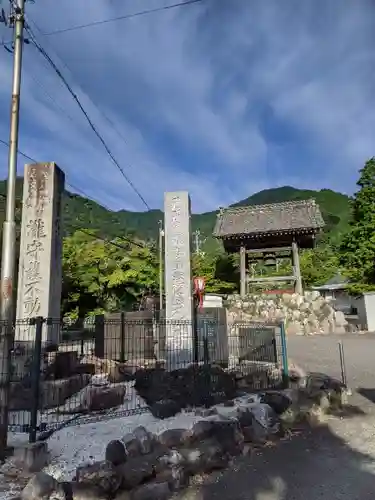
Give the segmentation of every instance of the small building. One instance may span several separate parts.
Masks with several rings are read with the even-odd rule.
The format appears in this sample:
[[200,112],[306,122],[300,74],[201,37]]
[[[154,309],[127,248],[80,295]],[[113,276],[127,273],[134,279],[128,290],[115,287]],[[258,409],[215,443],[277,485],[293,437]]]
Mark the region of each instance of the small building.
[[[233,207],[219,210],[213,236],[223,241],[226,252],[231,253],[239,252],[240,256],[240,291],[242,298],[246,294],[250,283],[279,282],[292,282],[296,293],[302,293],[302,282],[299,261],[299,249],[313,248],[316,236],[322,229],[325,224],[319,207],[313,199],[261,205]],[[260,277],[249,277],[249,256],[263,260],[271,256],[275,256],[281,252],[286,253],[291,257],[293,264],[293,275],[268,278]]]
[[312,287],[312,290],[317,291],[321,294],[320,295],[326,299],[331,300],[336,310],[340,310],[346,314],[351,314],[353,309],[353,298],[348,294],[347,290],[349,282],[348,279],[343,277],[339,274],[330,279],[324,285]]

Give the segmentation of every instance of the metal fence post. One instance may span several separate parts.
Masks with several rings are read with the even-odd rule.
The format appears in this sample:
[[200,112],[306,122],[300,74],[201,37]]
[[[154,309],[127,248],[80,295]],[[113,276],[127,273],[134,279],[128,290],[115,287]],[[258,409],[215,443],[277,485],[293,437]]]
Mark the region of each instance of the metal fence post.
[[194,304],[193,311],[193,338],[194,350],[193,354],[194,358],[194,363],[198,363],[199,361],[199,344],[198,323],[198,302],[196,297],[194,295],[193,304]]
[[203,359],[204,365],[208,365],[210,361],[209,356],[208,337],[208,329],[207,320],[204,320],[203,323]]
[[285,383],[287,383],[289,379],[289,372],[288,359],[287,346],[285,328],[285,323],[283,320],[280,325],[281,350],[282,356],[283,381]]
[[41,369],[42,333],[44,318],[40,316],[35,318],[31,324],[35,324],[35,336],[33,357],[31,378],[32,400],[30,414],[29,443],[36,443],[37,433],[39,402],[40,388]]
[[120,317],[121,322],[120,329],[120,362],[123,363],[125,362],[125,316],[124,312],[121,312]]

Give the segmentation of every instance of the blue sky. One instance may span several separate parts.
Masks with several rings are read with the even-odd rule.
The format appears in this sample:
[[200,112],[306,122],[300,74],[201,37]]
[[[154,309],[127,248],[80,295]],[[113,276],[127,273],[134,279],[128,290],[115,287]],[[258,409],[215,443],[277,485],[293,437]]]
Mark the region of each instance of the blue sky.
[[[375,155],[375,6],[372,0],[205,0],[198,4],[53,36],[45,36],[41,33],[175,3],[176,0],[37,0],[35,4],[27,3],[27,15],[38,39],[66,76],[118,160],[151,207],[162,207],[164,191],[189,190],[194,211],[206,211],[232,203],[262,189],[285,185],[314,189],[329,188],[349,193],[354,190],[358,171],[368,158]],[[26,46],[23,66],[20,149],[40,161],[56,161],[66,174],[67,181],[114,209],[144,210],[143,205],[111,162],[71,97],[48,65],[32,46]],[[0,138],[8,140],[12,58],[5,50],[0,52]],[[0,176],[6,177],[7,150],[0,146]],[[3,40],[10,37],[10,31],[2,27]],[[23,171],[24,160],[19,157],[19,173]]]

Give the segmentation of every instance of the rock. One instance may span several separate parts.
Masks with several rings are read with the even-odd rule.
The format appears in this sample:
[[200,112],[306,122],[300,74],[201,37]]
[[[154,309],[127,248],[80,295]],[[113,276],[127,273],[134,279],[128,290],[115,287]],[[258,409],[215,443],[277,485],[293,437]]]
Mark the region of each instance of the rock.
[[96,463],[81,466],[76,469],[76,481],[97,487],[106,494],[112,494],[116,493],[120,486],[122,481],[118,474],[114,465],[107,461],[94,462]]
[[213,471],[213,470],[225,468],[228,464],[228,456],[224,451],[219,441],[215,438],[211,438],[203,441],[188,448],[181,448],[180,452],[183,458],[186,469],[192,475],[200,473]]
[[348,323],[343,312],[341,311],[336,311],[335,314],[335,323],[337,327],[345,327]]
[[21,500],[49,500],[50,496],[55,492],[58,487],[58,482],[51,476],[43,472],[39,472],[32,477],[23,490],[21,494]]
[[140,369],[135,374],[135,381],[134,388],[138,393],[146,402],[150,406],[156,402],[168,399],[173,383],[173,379],[170,373],[160,369]]
[[[73,482],[71,483],[64,483],[60,489],[64,491],[64,495],[60,500],[107,500],[107,495],[103,493],[100,489],[92,485],[81,483],[77,483]],[[58,500],[55,495],[49,500]]]
[[239,421],[245,442],[263,443],[272,435],[279,431],[280,425],[275,413],[269,405],[262,403],[254,403],[242,409],[242,410],[239,416]]
[[161,400],[153,404],[149,407],[151,414],[156,418],[162,419],[169,418],[176,415],[177,413],[181,412],[182,407],[180,403],[176,401],[169,399],[164,399],[166,400]]
[[227,453],[233,456],[241,453],[243,448],[244,440],[239,424],[236,420],[219,421],[211,420],[202,420],[194,425],[191,433],[190,442],[196,442],[211,438],[216,438],[219,442],[224,453]]
[[132,500],[167,500],[171,495],[171,491],[168,482],[150,482],[139,487],[133,491],[131,496]]
[[145,400],[155,414],[160,412],[160,403],[163,402],[165,406],[167,401],[174,401],[177,409],[178,404],[180,408],[202,406],[208,404],[213,404],[233,398],[235,396],[236,388],[234,377],[217,366],[197,365],[191,365],[191,366],[168,373],[160,369],[141,370],[136,373],[135,380],[135,388],[140,396]]
[[137,457],[141,455],[141,448],[139,440],[136,437],[133,433],[128,433],[120,440],[123,442],[126,456],[129,457]]
[[157,459],[153,456],[150,457],[146,456],[144,457],[137,457],[129,459],[127,462],[122,464],[117,467],[117,473],[121,479],[121,488],[128,490],[132,489],[137,486],[149,479],[153,476],[154,472],[154,465]]
[[[82,390],[90,381],[90,376],[86,374],[75,375],[67,379],[53,380],[49,380],[41,382],[40,399],[40,407],[47,409],[61,406],[67,400],[72,396]],[[10,386],[10,410],[17,411],[25,410],[29,412],[32,404],[33,396],[31,385],[23,382],[12,382]]]
[[195,415],[203,417],[207,417],[215,415],[219,414],[218,413],[217,408],[213,407],[214,408],[198,408],[194,410]]
[[136,457],[142,455],[150,453],[156,440],[156,438],[143,427],[138,427],[132,432],[124,436],[121,440],[124,446],[126,456],[132,457]]
[[89,386],[80,407],[80,410],[89,412],[94,411],[101,411],[119,406],[123,404],[126,392],[126,386]]
[[133,370],[132,367],[127,365],[127,363],[117,363],[110,366],[108,376],[108,381],[111,383],[120,383],[130,381],[134,379],[134,375],[136,370]]
[[148,431],[142,426],[140,426],[133,430],[133,433],[135,437],[139,442],[140,446],[141,454],[148,454],[152,452],[154,443],[156,439],[155,436]]
[[24,469],[29,472],[34,472],[41,471],[48,463],[49,455],[47,442],[43,441],[41,441],[34,443],[30,443],[26,445],[19,447],[15,448],[14,453],[15,463],[20,466]]
[[117,440],[113,440],[107,444],[105,455],[105,460],[111,463],[115,466],[125,463],[127,459],[127,454],[124,442]]
[[288,322],[286,330],[287,330],[287,334],[294,335],[303,333],[302,331],[302,327],[300,323],[296,321],[291,321],[289,322]]
[[292,402],[290,398],[284,393],[280,391],[268,391],[261,395],[261,402],[267,404],[272,408],[275,413],[279,415],[283,413],[291,406]]
[[165,470],[166,468],[174,466],[181,466],[184,462],[184,458],[179,450],[170,449],[160,454],[157,457],[155,465],[155,473],[159,473]]
[[170,429],[163,432],[157,436],[157,439],[160,444],[169,448],[177,448],[183,446],[188,441],[190,434],[186,429]]
[[70,377],[76,373],[76,369],[78,365],[78,351],[64,351],[62,352],[54,352],[48,353],[48,364],[45,369],[45,379],[51,378],[56,380],[59,379],[65,379]]
[[100,375],[105,373],[107,377],[110,372],[112,367],[116,366],[116,361],[105,359],[100,358],[93,355],[89,355],[84,357],[81,361],[81,363],[86,364],[93,364],[95,367],[95,373]]
[[179,466],[173,466],[156,475],[155,480],[157,482],[167,482],[169,486],[169,489],[173,492],[179,491],[189,485],[189,474],[185,467]]
[[95,374],[95,365],[90,363],[81,363],[77,365],[75,370],[76,374],[86,374],[91,375],[91,376]]

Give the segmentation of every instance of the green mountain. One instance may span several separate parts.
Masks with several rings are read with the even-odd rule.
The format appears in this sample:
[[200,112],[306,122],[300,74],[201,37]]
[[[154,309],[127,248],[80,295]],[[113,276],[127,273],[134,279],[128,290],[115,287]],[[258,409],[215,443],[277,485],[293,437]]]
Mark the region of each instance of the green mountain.
[[[161,210],[153,210],[146,212],[133,212],[125,210],[116,211],[110,211],[93,201],[78,195],[65,191],[63,205],[63,225],[65,234],[71,234],[78,228],[97,230],[104,236],[108,237],[121,236],[132,234],[146,240],[157,240],[158,230],[158,221],[164,217]],[[285,186],[279,188],[263,190],[233,205],[238,206],[273,203],[294,200],[300,200],[310,198],[314,198],[320,206],[322,213],[327,225],[326,232],[338,233],[345,229],[349,216],[349,196],[327,189],[318,191],[297,189],[290,186]],[[212,234],[217,212],[208,212],[192,215],[192,222],[193,230],[199,229],[203,238],[206,238],[206,245],[211,248],[215,245]],[[17,181],[17,217],[20,221],[22,189],[22,181],[20,177]],[[5,201],[4,196],[0,196],[0,224],[3,220],[5,211]],[[6,193],[6,181],[0,181],[0,195]]]

